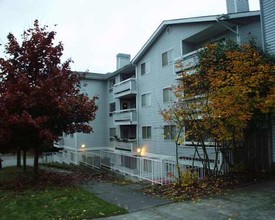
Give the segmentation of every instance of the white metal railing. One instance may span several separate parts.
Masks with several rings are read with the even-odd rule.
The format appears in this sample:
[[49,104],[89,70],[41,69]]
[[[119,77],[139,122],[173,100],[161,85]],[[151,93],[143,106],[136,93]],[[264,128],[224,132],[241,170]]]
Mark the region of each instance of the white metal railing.
[[135,108],[131,109],[128,109],[111,112],[113,113],[113,117],[114,125],[128,125],[137,124],[137,112]]
[[[161,159],[149,157],[142,157],[137,155],[133,155],[121,152],[116,152],[109,150],[101,150],[97,152],[70,152],[52,153],[52,155],[44,155],[43,162],[61,162],[77,164],[81,163],[99,169],[103,167],[107,168],[113,171],[115,171],[145,180],[149,181],[153,183],[164,185],[175,181],[178,176],[178,173],[176,163],[174,160]],[[190,159],[187,158],[179,160],[180,168],[181,172],[187,169],[191,169],[198,173],[198,178],[203,178],[205,174],[201,161],[193,161]],[[222,159],[220,153],[218,161],[220,167]],[[214,160],[210,166],[212,170],[214,166]],[[223,168],[226,169],[226,166]]]
[[100,154],[92,152],[78,152],[69,151],[71,152],[65,151],[60,151],[62,152],[58,152],[44,153],[42,157],[42,163],[49,163],[54,162],[71,164],[75,164],[77,165],[81,163],[99,169],[101,165],[101,161],[100,163],[101,158]]
[[48,153],[43,153],[42,158],[42,163],[48,163],[55,162],[62,163],[63,161],[63,156],[64,156],[63,152],[46,152]]
[[129,78],[129,79],[122,81],[114,85],[113,90],[114,97],[119,97],[130,94],[136,94],[137,91],[136,86],[136,79],[134,78]]
[[[142,157],[130,155],[124,155],[116,152],[106,151],[102,151],[101,154],[102,159],[101,161],[103,166],[115,171],[119,171],[119,172],[133,176],[138,178],[141,179],[147,180],[153,183],[163,184],[167,182],[167,179],[165,175],[164,176],[163,164],[162,160]],[[169,175],[169,179],[172,181],[173,177]]]
[[89,152],[81,152],[80,155],[80,162],[86,165],[91,166],[94,168],[99,169],[100,169],[101,165],[101,155],[97,153]]

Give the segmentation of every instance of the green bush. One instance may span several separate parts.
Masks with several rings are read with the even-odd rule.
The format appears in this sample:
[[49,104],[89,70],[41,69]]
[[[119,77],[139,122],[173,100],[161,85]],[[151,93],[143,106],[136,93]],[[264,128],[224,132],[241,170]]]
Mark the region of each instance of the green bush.
[[192,169],[186,169],[182,172],[181,177],[181,186],[185,188],[188,187],[195,185],[198,183],[198,172],[197,172]]

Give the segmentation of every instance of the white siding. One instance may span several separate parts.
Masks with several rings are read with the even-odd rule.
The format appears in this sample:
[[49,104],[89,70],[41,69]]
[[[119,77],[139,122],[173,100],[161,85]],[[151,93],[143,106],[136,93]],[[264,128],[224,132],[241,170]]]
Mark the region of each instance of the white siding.
[[262,20],[265,39],[265,43],[269,52],[274,53],[275,53],[275,10],[275,1],[271,0],[260,0],[262,13]]
[[86,83],[86,87],[81,87],[82,92],[86,93],[91,98],[94,96],[98,96],[98,100],[96,102],[98,106],[98,109],[96,113],[96,119],[90,123],[93,129],[93,133],[88,134],[80,133],[74,134],[72,138],[70,134],[64,137],[64,144],[65,148],[70,149],[79,150],[82,144],[85,144],[87,150],[90,150],[94,148],[105,147],[107,146],[107,122],[106,117],[107,111],[106,107],[107,103],[106,99],[107,83],[108,82],[101,80],[90,79],[82,81],[82,85]]
[[258,17],[254,18],[250,18],[249,20],[249,24],[239,26],[239,31],[241,39],[241,43],[244,44],[244,43],[248,43],[251,37],[254,37],[258,44],[258,46],[261,46],[262,38],[261,29],[260,18]]
[[[186,39],[191,39],[192,36],[210,27],[212,23],[208,23],[202,24],[198,24],[172,25],[169,32],[164,31],[137,63],[138,91],[138,98],[141,99],[141,94],[150,92],[152,100],[150,107],[142,107],[140,101],[138,105],[138,133],[141,134],[142,130],[141,131],[142,126],[152,126],[152,137],[150,140],[146,139],[142,139],[141,135],[138,136],[138,140],[139,146],[146,148],[145,152],[166,155],[175,155],[175,144],[173,140],[164,140],[163,135],[163,128],[164,122],[162,116],[159,114],[161,109],[168,108],[171,103],[163,103],[163,88],[166,88],[177,83],[175,79],[176,78],[173,72],[173,66],[172,64],[162,67],[161,61],[163,52],[173,49],[174,57],[175,58],[182,56],[182,47],[181,43]],[[248,25],[243,24],[239,26],[240,35],[244,42],[248,42],[248,36],[255,35],[257,40],[261,41],[260,22],[259,18],[253,19],[255,20],[249,21],[247,19]],[[218,34],[212,33],[212,34],[213,39],[225,36],[230,39],[236,39],[236,34],[229,30]],[[143,75],[140,72],[140,64],[149,60],[150,62],[150,73]],[[198,48],[200,47],[207,41],[197,43]],[[208,38],[207,40],[211,40],[212,38]]]
[[[141,98],[141,94],[151,92],[151,107],[142,107],[140,102],[138,105],[139,122],[138,123],[139,134],[141,134],[141,126],[152,126],[152,137],[150,140],[146,139],[142,139],[141,135],[139,135],[139,145],[146,148],[146,152],[165,155],[175,155],[175,144],[173,140],[164,140],[163,134],[164,132],[163,128],[164,122],[162,116],[159,114],[161,109],[168,108],[171,103],[163,103],[163,89],[175,84],[176,82],[173,67],[173,63],[162,67],[162,53],[169,50],[173,49],[174,58],[182,56],[181,45],[181,41],[205,29],[211,25],[209,24],[196,24],[198,25],[191,24],[172,26],[170,28],[170,32],[164,31],[157,41],[155,43],[147,52],[137,64],[137,71],[139,90],[139,99]],[[146,60],[150,60],[150,73],[143,75],[140,74],[140,64]]]

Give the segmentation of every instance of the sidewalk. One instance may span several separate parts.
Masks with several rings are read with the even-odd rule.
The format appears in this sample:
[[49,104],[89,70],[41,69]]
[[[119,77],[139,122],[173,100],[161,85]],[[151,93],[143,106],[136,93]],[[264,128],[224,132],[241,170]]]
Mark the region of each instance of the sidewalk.
[[[115,219],[120,220],[137,219],[142,220],[151,219],[149,220],[158,219],[175,220],[179,219],[194,220],[219,220],[240,219],[244,220],[257,219],[262,220],[275,219],[275,180],[258,184],[257,184],[234,191],[231,195],[225,196],[221,196],[214,198],[204,199],[194,203],[191,201],[168,204],[170,202],[151,203],[149,198],[148,201],[140,200],[139,193],[133,193],[131,187],[125,190],[117,191],[117,186],[112,186],[105,183],[95,184],[93,190],[98,187],[96,194],[99,196],[102,191],[101,198],[109,202],[119,205],[123,207],[127,206],[130,213],[124,215],[109,217],[100,219]],[[128,208],[133,205],[145,210],[137,211],[140,208],[134,209]],[[148,204],[144,207],[140,206],[141,201]],[[124,205],[120,202],[124,200]]]
[[171,201],[147,195],[138,190],[142,185],[138,183],[125,185],[120,185],[104,182],[94,181],[89,182],[83,185],[85,189],[96,194],[96,196],[110,203],[115,204],[121,207],[126,209],[130,212],[135,212],[140,210],[149,209],[154,207],[171,203]]

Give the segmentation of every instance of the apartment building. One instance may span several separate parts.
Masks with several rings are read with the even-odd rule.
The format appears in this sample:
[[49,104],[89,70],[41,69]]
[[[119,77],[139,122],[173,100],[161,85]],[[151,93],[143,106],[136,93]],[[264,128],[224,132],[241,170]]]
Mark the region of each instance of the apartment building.
[[[82,89],[90,96],[98,95],[98,110],[95,121],[91,122],[94,132],[90,134],[77,133],[73,135],[63,135],[59,144],[69,155],[70,160],[78,162],[77,155],[82,152],[95,152],[104,151],[113,152],[117,155],[129,155],[128,159],[124,159],[124,164],[132,161],[136,156],[146,158],[165,160],[173,160],[175,155],[175,146],[173,134],[176,128],[172,125],[165,124],[161,115],[160,111],[172,105],[175,100],[170,88],[177,83],[179,73],[186,68],[190,69],[197,64],[197,52],[206,43],[230,39],[240,44],[247,43],[252,35],[261,46],[264,37],[268,38],[268,33],[262,34],[260,11],[249,11],[248,0],[227,0],[227,14],[170,20],[163,21],[133,59],[127,54],[117,54],[117,70],[112,73],[102,74],[88,73],[83,81],[86,86]],[[179,149],[180,157],[185,158],[192,157],[194,150],[186,139],[184,143]]]

